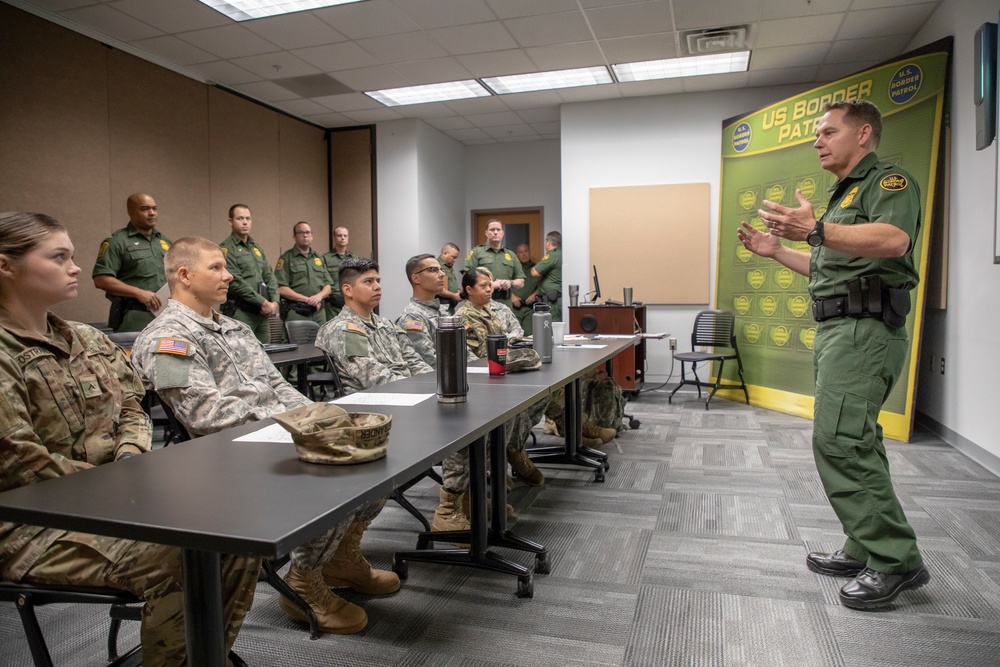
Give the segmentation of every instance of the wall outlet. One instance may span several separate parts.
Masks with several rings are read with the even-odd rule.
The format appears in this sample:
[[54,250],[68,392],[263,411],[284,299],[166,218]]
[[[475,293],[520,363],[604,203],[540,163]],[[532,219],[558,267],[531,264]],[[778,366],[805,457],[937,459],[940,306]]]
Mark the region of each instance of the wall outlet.
[[940,361],[940,374],[943,375],[945,374],[945,358],[941,356]]
[[669,348],[671,351],[675,351],[677,346],[677,339],[674,337],[670,337],[669,340]]

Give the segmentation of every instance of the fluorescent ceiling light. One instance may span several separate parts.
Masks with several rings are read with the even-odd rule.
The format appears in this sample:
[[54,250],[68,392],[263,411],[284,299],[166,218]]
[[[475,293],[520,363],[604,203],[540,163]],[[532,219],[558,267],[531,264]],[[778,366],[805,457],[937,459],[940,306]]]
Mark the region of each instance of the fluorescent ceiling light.
[[492,77],[484,77],[481,81],[498,94],[505,94],[527,92],[612,83],[613,81],[606,67],[602,66],[506,76]]
[[385,105],[391,107],[395,106],[447,101],[490,96],[490,92],[475,80],[458,81],[398,88],[367,92],[365,94]]
[[650,61],[611,65],[619,82],[625,82],[739,72],[747,72],[749,60],[750,50]]
[[262,18],[362,1],[363,0],[198,0],[204,4],[236,21],[243,21]]

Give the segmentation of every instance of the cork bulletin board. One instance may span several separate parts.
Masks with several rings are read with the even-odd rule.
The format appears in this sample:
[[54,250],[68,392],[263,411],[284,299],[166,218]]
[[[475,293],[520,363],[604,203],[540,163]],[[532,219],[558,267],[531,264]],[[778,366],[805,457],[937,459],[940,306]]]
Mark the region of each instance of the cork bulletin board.
[[710,280],[710,185],[706,183],[594,188],[590,189],[590,265],[596,265],[604,299],[622,300],[622,287],[633,287],[633,299],[648,305],[708,304]]

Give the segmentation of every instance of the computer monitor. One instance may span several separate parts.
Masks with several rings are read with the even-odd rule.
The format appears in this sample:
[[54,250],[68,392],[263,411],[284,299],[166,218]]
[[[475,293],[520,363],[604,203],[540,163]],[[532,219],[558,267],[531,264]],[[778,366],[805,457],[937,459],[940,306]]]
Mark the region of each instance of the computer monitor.
[[592,302],[595,303],[600,299],[601,293],[596,265],[593,265],[593,283],[594,287]]

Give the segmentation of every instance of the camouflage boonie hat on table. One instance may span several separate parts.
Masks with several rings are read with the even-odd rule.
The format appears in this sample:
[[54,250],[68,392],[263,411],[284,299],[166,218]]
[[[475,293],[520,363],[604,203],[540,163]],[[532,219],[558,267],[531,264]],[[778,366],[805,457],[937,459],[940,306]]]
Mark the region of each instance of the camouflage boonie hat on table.
[[363,463],[383,458],[386,454],[391,423],[391,416],[375,413],[349,413],[339,406],[325,403],[313,403],[272,417],[291,434],[299,458],[307,462],[336,465]]

